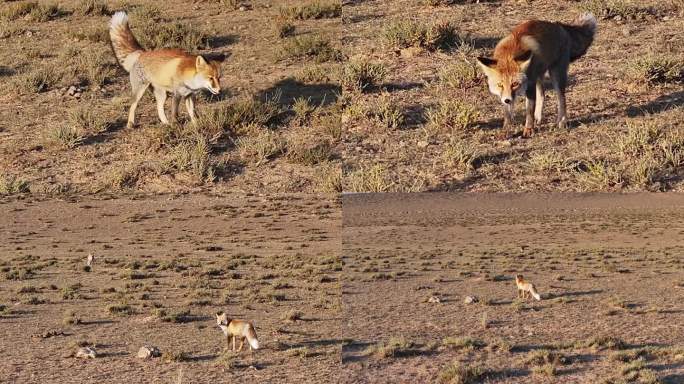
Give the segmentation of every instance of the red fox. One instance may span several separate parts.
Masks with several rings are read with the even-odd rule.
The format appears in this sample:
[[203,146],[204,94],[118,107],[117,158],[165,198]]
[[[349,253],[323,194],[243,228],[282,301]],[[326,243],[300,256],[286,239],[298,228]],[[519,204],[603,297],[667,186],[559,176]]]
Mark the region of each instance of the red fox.
[[164,111],[164,104],[168,93],[172,93],[172,119],[176,122],[179,104],[183,99],[192,122],[196,123],[196,116],[194,110],[194,94],[204,88],[213,94],[218,94],[220,90],[220,63],[224,60],[224,56],[209,59],[199,55],[193,55],[177,49],[164,49],[145,51],[138,42],[130,30],[128,23],[128,17],[125,12],[119,11],[112,16],[109,31],[112,47],[118,62],[129,73],[133,96],[133,100],[129,111],[127,127],[133,127],[135,119],[135,112],[138,103],[148,87],[152,85],[157,105],[157,110],[159,118],[164,125],[169,123]]
[[516,284],[518,291],[518,297],[526,298],[526,294],[531,295],[535,299],[539,301],[541,298],[534,285],[524,280],[522,275],[518,274],[516,277]]
[[500,98],[503,104],[504,120],[504,128],[508,129],[512,125],[514,104],[516,96],[526,95],[526,119],[522,137],[529,137],[533,134],[535,121],[541,124],[544,94],[543,79],[546,72],[550,75],[551,81],[558,98],[558,110],[557,125],[564,130],[566,126],[566,107],[565,92],[567,81],[569,64],[584,55],[593,41],[598,23],[592,13],[582,15],[571,24],[533,20],[522,23],[513,29],[510,35],[502,39],[496,46],[492,58],[478,57],[477,62],[487,77],[490,92]]
[[232,319],[228,318],[225,312],[218,312],[216,315],[217,324],[221,329],[226,337],[226,344],[229,345],[229,337],[232,337],[232,351],[235,351],[235,340],[236,336],[240,338],[240,343],[238,351],[242,350],[244,343],[244,339],[247,339],[251,351],[252,349],[259,349],[259,342],[254,328],[252,324],[244,320]]

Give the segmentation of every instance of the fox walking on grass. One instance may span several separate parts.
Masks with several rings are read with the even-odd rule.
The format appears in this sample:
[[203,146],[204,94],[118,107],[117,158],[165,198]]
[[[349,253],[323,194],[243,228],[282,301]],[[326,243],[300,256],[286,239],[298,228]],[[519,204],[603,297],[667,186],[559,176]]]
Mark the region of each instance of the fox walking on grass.
[[513,108],[516,96],[526,96],[526,117],[523,137],[533,136],[535,122],[541,124],[544,95],[543,76],[548,72],[553,86],[558,98],[558,116],[556,122],[561,129],[565,129],[567,121],[565,91],[567,85],[569,64],[584,55],[593,41],[597,26],[596,18],[590,13],[582,15],[571,24],[533,20],[522,23],[513,29],[510,35],[502,39],[496,46],[492,57],[478,57],[477,62],[487,77],[490,92],[500,98],[503,105],[504,119],[504,129],[510,129],[513,119]]
[[259,342],[254,327],[250,322],[242,320],[228,318],[225,312],[218,312],[216,315],[216,322],[223,332],[226,338],[226,344],[229,345],[229,337],[232,337],[232,351],[235,351],[235,340],[237,336],[240,340],[238,351],[242,350],[244,344],[244,340],[247,339],[251,351],[253,349],[259,349]]
[[204,89],[214,94],[220,94],[220,64],[224,59],[223,55],[212,60],[199,55],[193,55],[178,49],[163,49],[148,51],[144,50],[133,35],[128,24],[128,17],[125,12],[119,11],[112,16],[109,31],[112,46],[118,62],[130,75],[133,99],[129,112],[127,126],[133,128],[135,121],[135,112],[138,103],[148,87],[152,86],[157,105],[157,110],[160,121],[164,124],[169,123],[164,111],[164,105],[169,92],[172,96],[172,107],[171,111],[172,119],[176,121],[180,102],[184,101],[192,123],[196,123],[196,117],[194,109],[194,94]]
[[518,274],[516,277],[516,284],[518,292],[519,299],[522,295],[523,300],[531,295],[535,299],[539,301],[541,297],[533,284],[528,282],[524,279],[522,275]]

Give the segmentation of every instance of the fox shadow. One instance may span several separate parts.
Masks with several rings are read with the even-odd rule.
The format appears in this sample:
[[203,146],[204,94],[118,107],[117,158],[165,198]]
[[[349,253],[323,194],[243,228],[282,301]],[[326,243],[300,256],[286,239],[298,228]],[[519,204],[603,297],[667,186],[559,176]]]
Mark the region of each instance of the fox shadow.
[[219,48],[235,44],[240,41],[240,36],[235,34],[224,34],[226,35],[221,35],[210,37],[207,42],[210,48]]
[[272,86],[259,92],[257,96],[261,99],[273,99],[278,96],[278,103],[286,107],[290,107],[298,99],[308,99],[310,104],[322,106],[326,106],[335,103],[341,93],[341,88],[338,84],[328,83],[307,84],[299,81],[291,77],[289,77],[279,81]]
[[0,77],[5,77],[14,75],[17,72],[11,68],[3,66],[0,66]]
[[499,37],[479,36],[469,37],[464,40],[474,48],[477,49],[481,49],[492,50],[496,45],[500,39]]
[[684,105],[684,91],[679,91],[664,95],[663,95],[652,101],[639,106],[631,106],[627,108],[625,112],[628,117],[635,117],[658,113]]

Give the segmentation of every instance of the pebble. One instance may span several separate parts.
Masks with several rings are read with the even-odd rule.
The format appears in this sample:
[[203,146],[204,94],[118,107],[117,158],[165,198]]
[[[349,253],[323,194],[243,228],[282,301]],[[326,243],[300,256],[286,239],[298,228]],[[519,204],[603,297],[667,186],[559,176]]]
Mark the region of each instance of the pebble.
[[157,348],[153,346],[149,346],[145,345],[140,348],[137,354],[137,357],[143,359],[148,359],[160,356],[160,352]]
[[466,296],[464,300],[464,303],[467,304],[477,303],[478,301],[478,299],[474,296]]
[[428,303],[441,303],[441,299],[439,297],[435,296],[432,296],[428,299]]
[[93,349],[89,347],[80,347],[76,353],[75,357],[78,358],[96,358],[96,351]]

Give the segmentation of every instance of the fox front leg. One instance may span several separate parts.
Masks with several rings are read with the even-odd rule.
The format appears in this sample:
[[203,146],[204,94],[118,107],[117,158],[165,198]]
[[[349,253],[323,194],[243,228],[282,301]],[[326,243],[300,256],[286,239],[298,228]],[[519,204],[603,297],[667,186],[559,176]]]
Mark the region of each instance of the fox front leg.
[[156,100],[158,116],[162,124],[170,124],[165,114],[164,110],[164,106],[167,96],[166,90],[159,88],[154,88],[154,95]]
[[185,98],[185,100],[186,108],[189,115],[192,123],[194,124],[198,121],[197,120],[194,108],[194,101],[192,93]]
[[528,138],[532,136],[534,132],[535,121],[536,101],[536,93],[535,84],[528,84],[528,88],[526,91],[526,113],[525,126],[523,130],[522,137]]
[[232,351],[235,351],[235,335],[233,335],[232,338]]
[[507,104],[502,106],[503,118],[503,125],[504,131],[509,131],[512,129],[513,123],[513,109],[511,104]]
[[245,339],[244,337],[240,339],[240,344],[238,350],[238,352],[241,352],[243,348]]

